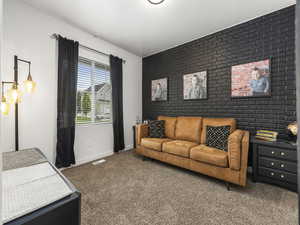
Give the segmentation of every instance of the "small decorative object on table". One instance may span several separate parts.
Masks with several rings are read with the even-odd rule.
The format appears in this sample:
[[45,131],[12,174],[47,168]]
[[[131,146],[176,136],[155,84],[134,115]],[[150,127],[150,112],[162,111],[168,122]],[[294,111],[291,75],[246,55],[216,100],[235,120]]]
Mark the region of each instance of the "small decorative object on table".
[[289,139],[289,140],[291,143],[292,144],[296,144],[297,140],[297,136],[298,128],[297,121],[296,121],[292,123],[290,123],[287,127],[287,131]]
[[140,124],[141,120],[140,120],[139,116],[136,116],[136,125]]
[[265,130],[257,130],[256,137],[258,139],[259,139],[267,141],[275,141],[277,140],[278,132],[271,131]]

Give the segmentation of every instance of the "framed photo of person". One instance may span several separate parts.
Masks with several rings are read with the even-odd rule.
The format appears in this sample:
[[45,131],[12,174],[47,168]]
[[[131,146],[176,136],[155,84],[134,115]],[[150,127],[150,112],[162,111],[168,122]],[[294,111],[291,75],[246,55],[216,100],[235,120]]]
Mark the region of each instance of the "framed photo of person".
[[201,71],[203,72],[199,72],[188,74],[183,75],[183,94],[184,100],[192,100],[207,99],[207,71]]
[[231,97],[235,98],[236,97],[262,97],[271,96],[271,75],[270,71],[271,59],[267,59],[259,61],[239,65],[231,66]]
[[163,79],[152,80],[151,83],[151,100],[154,101],[167,101],[168,93],[168,78],[161,78]]

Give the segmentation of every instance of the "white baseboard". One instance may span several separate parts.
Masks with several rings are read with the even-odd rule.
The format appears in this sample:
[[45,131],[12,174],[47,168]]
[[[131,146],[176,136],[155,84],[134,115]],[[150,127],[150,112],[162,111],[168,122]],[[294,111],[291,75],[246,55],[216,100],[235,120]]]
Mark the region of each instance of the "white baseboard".
[[81,165],[89,162],[94,161],[98,159],[99,159],[113,155],[114,153],[113,151],[109,151],[107,152],[101,153],[99,154],[84,158],[85,159],[78,159],[75,166]]
[[[109,151],[95,155],[83,158],[84,159],[76,159],[76,164],[66,168],[61,168],[61,170],[62,170],[75,167],[91,162],[99,159],[113,155],[115,153],[112,151]],[[127,151],[133,149],[133,145],[131,144],[129,145],[127,145],[124,150],[120,151],[122,152]]]
[[83,159],[78,159],[76,160],[76,164],[66,168],[62,168],[61,170],[62,170],[75,167],[91,162],[102,158],[110,156],[114,154],[114,152],[110,151],[102,153],[96,155],[90,156]]
[[127,151],[133,149],[133,145],[131,144],[129,145],[127,145],[124,150],[121,151]]

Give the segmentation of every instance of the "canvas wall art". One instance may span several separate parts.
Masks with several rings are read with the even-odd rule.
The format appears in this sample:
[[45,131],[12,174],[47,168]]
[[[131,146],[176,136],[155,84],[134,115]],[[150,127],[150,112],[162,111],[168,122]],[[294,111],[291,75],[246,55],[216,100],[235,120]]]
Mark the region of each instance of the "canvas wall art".
[[152,80],[151,97],[152,101],[167,101],[168,91],[168,79],[166,78],[161,78],[163,79]]
[[231,72],[231,97],[256,97],[271,96],[271,84],[270,63],[270,59],[265,59],[267,60],[263,60],[255,62],[233,66]]
[[183,92],[184,100],[189,100],[206,99],[207,97],[207,71],[201,71],[203,72],[198,72],[190,74],[183,75]]

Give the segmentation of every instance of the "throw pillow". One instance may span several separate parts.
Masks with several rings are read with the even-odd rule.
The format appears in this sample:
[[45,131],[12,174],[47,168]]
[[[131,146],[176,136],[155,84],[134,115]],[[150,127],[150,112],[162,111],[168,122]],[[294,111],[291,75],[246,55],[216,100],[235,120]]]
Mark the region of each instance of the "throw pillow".
[[161,120],[154,120],[149,122],[149,136],[152,138],[164,138],[165,136],[165,121]]
[[218,127],[211,126],[207,126],[206,131],[206,141],[207,146],[216,148],[227,152],[228,150],[228,139],[230,134],[230,130],[231,126],[216,126]]

